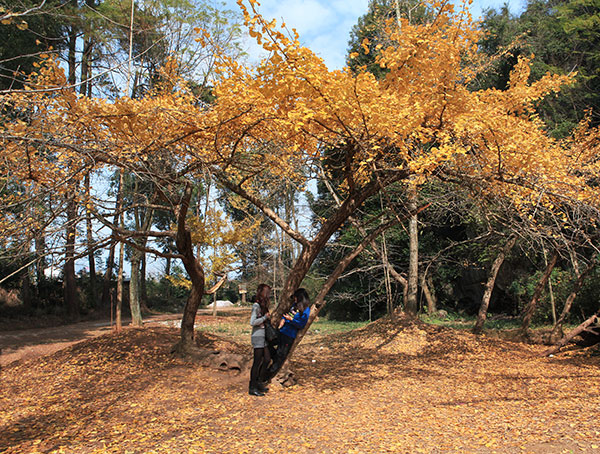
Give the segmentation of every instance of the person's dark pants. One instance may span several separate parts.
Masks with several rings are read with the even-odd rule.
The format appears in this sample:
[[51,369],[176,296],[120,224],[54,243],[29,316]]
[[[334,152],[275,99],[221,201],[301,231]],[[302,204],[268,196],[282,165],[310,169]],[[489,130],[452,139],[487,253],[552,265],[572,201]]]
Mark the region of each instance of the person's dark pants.
[[[267,348],[270,354],[270,357],[269,362],[272,358],[274,361],[277,355],[277,350],[278,340],[277,340],[271,343],[267,343]],[[269,365],[268,361],[267,363],[266,362],[267,366]]]
[[295,339],[288,336],[284,334],[279,333],[279,337],[276,355],[273,360],[273,364],[268,368],[268,377],[271,378],[275,376],[284,363],[295,340]]
[[262,347],[260,348],[254,348],[254,353],[253,362],[250,375],[250,381],[249,386],[250,390],[259,388],[259,383],[262,384],[267,378],[267,368],[271,359],[271,356],[268,347]]

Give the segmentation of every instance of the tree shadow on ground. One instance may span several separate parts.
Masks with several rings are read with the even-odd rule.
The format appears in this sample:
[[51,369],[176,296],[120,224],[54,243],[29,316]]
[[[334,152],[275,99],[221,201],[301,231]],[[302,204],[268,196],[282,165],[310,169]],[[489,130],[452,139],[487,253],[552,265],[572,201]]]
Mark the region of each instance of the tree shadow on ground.
[[[540,347],[534,347],[503,340],[483,337],[442,327],[404,319],[395,325],[386,320],[343,335],[321,340],[322,345],[314,344],[299,350],[292,361],[295,370],[301,381],[309,381],[320,388],[329,390],[358,389],[392,378],[400,379],[435,380],[485,386],[492,381],[501,386],[505,385],[510,389],[538,380],[567,380],[590,376],[585,372],[573,375],[573,370],[565,371],[563,367],[553,370],[552,363],[546,364],[547,360],[539,356]],[[578,358],[561,358],[557,365],[582,367],[586,365],[600,365],[600,358],[587,356]],[[418,346],[410,353],[393,353],[393,346],[398,343],[410,345],[412,341]],[[512,369],[514,364],[523,364],[517,372]],[[526,396],[517,398],[507,397],[507,399],[528,400]]]
[[[38,407],[29,415],[13,419],[8,426],[0,427],[0,452],[27,441],[52,439],[56,434],[61,434],[61,444],[65,445],[90,423],[97,422],[115,411],[119,403],[126,402],[138,395],[145,393],[156,383],[157,377],[167,375],[177,378],[177,371],[185,371],[193,366],[170,354],[171,348],[177,339],[177,333],[173,330],[162,328],[141,330],[128,330],[120,334],[106,335],[78,344],[37,361],[27,361],[11,365],[4,369],[4,394],[14,396],[33,395],[45,404],[42,408]],[[6,411],[12,406],[24,405],[23,414],[34,402],[5,399]],[[208,347],[214,347],[214,340],[203,336],[203,343]],[[106,434],[98,433],[97,438],[110,437],[109,427]],[[56,448],[49,446],[41,452],[49,452]],[[54,375],[43,375],[42,371],[55,372]]]
[[78,341],[92,338],[111,331],[110,321],[100,321],[96,322],[81,322],[81,323],[49,328],[31,329],[6,332],[0,334],[0,349],[6,350],[42,344],[48,344],[60,342]]

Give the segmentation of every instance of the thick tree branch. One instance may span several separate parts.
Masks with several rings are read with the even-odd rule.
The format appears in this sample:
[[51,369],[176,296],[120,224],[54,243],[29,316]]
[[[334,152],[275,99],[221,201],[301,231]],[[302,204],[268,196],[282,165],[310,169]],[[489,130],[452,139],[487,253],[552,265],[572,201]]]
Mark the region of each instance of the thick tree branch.
[[227,274],[224,274],[216,284],[212,287],[204,292],[205,295],[211,295],[217,292],[222,285],[226,282],[227,278]]
[[149,253],[163,258],[178,259],[183,259],[183,256],[180,254],[174,254],[162,252],[145,246],[140,245],[134,241],[132,241],[127,237],[122,236],[117,234],[113,234],[112,237],[116,240],[128,245],[134,248],[143,252]]
[[[408,284],[407,279],[397,272],[393,266],[377,246],[373,238],[370,242],[371,249],[379,256],[383,264],[388,270],[394,279],[402,285],[406,289]],[[328,190],[332,196],[335,202],[338,207],[342,204],[330,181],[326,175],[323,168],[319,165],[319,169],[322,178]],[[350,216],[349,219],[354,227],[366,238],[367,234],[365,227],[353,216]],[[428,207],[428,205],[419,210],[419,212]]]
[[247,191],[240,185],[233,183],[218,172],[215,172],[216,179],[224,186],[252,203],[294,240],[306,247],[310,247],[310,241],[299,232],[294,229],[284,220],[279,216],[260,199]]
[[140,230],[134,231],[122,228],[116,225],[112,222],[106,219],[102,214],[95,210],[91,210],[91,211],[95,218],[101,222],[104,225],[112,229],[113,231],[118,233],[122,236],[130,238],[133,237],[149,237],[162,238],[166,237],[171,238],[176,238],[177,232],[173,231],[148,231]]

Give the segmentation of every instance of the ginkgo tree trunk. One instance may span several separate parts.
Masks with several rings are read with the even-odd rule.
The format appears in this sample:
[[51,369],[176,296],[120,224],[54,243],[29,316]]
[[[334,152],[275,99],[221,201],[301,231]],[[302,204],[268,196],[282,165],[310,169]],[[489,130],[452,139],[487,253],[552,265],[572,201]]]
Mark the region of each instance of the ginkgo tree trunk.
[[419,262],[418,245],[419,241],[418,226],[417,201],[417,188],[411,184],[408,190],[408,209],[411,214],[409,221],[409,265],[408,274],[407,297],[405,304],[405,309],[408,314],[412,316],[416,315],[418,311],[418,286]]
[[523,335],[527,335],[528,329],[534,314],[538,301],[539,300],[543,290],[546,286],[557,261],[559,255],[556,251],[552,257],[540,279],[535,289],[531,299],[524,311],[522,326],[520,330]]
[[[374,181],[350,193],[321,226],[317,233],[310,239],[306,237],[300,232],[296,230],[275,213],[263,200],[245,190],[241,185],[232,183],[223,175],[217,175],[219,180],[225,187],[251,202],[288,235],[301,245],[301,252],[287,276],[283,287],[281,300],[277,308],[273,311],[272,318],[276,320],[289,310],[293,302],[291,297],[295,290],[300,287],[303,280],[317,256],[325,246],[334,233],[338,230],[361,205],[364,201],[379,191],[379,182]],[[405,174],[401,172],[396,172],[385,182],[389,184],[403,178]]]
[[198,308],[204,295],[205,283],[205,274],[203,268],[194,255],[194,245],[192,241],[191,233],[186,227],[186,218],[190,205],[191,193],[191,185],[186,185],[183,196],[176,212],[177,220],[177,225],[176,246],[181,256],[181,260],[192,283],[191,289],[186,302],[183,313],[181,327],[181,336],[179,344],[174,348],[182,352],[187,352],[194,348],[194,331],[195,319]]
[[473,328],[473,332],[477,334],[481,333],[487,317],[487,313],[498,273],[507,256],[515,244],[517,239],[516,235],[512,235],[506,242],[496,257],[491,266],[485,286],[476,322]]

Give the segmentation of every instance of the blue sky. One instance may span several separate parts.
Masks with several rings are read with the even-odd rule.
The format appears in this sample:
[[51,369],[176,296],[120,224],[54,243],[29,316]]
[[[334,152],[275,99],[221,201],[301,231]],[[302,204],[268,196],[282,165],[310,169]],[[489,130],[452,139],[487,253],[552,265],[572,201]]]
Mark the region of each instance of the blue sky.
[[[300,35],[301,42],[322,57],[330,69],[339,69],[343,67],[345,59],[350,30],[357,22],[358,18],[367,11],[368,0],[260,0],[259,12],[266,18],[276,18],[279,24],[283,19],[289,28],[296,28]],[[480,17],[482,11],[488,8],[498,8],[507,2],[511,12],[515,14],[520,13],[526,0],[473,0],[471,7],[471,12],[474,18]],[[228,7],[235,10],[238,8],[234,0],[225,0]],[[256,48],[249,43],[248,51],[251,57],[256,53]]]

